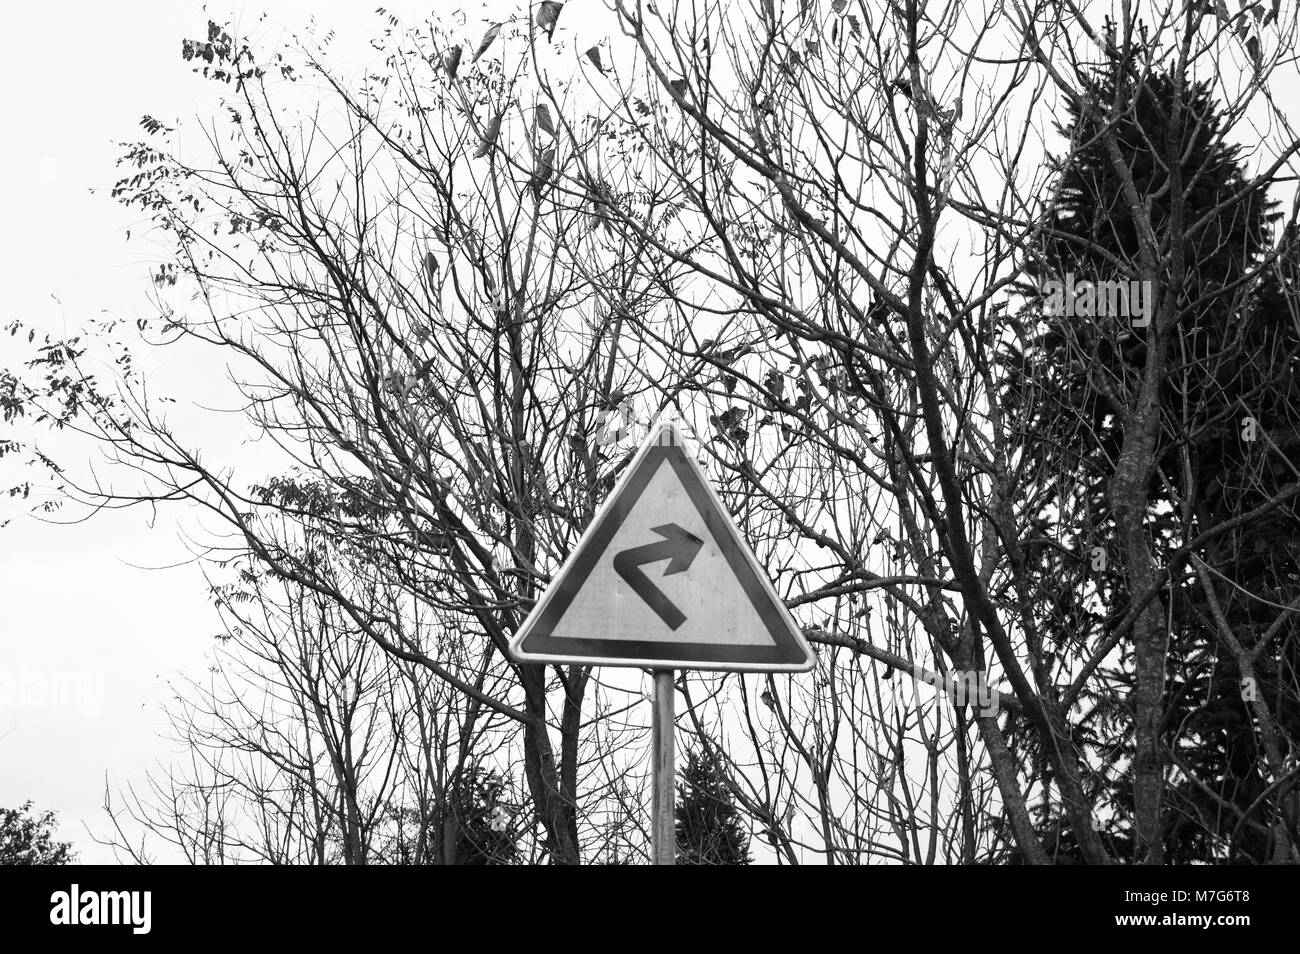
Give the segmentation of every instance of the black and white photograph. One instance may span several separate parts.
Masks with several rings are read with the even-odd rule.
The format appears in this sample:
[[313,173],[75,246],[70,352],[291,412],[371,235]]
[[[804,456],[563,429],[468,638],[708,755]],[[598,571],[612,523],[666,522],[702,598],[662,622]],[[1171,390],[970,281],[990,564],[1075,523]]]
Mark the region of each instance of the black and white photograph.
[[[974,883],[1057,932],[1143,938],[1294,936],[1295,877],[1259,869],[1300,865],[1300,127],[1300,3],[1274,0],[383,0],[384,5],[273,0],[84,0],[7,6],[0,27],[0,288],[0,846],[1,920],[59,938],[193,937],[197,891],[314,897],[333,866],[380,866],[347,891],[513,888],[509,879],[408,871],[415,866],[848,866],[878,870],[840,877],[844,901],[961,933],[933,916]],[[690,887],[688,871],[643,896]],[[212,936],[239,937],[235,913]]]

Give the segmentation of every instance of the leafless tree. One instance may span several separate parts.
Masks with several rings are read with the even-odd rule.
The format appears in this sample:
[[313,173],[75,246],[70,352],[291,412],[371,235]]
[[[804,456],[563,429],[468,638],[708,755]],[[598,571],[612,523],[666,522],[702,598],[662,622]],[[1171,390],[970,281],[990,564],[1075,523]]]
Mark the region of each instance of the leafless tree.
[[[203,125],[206,151],[200,159],[168,149],[174,130],[146,116],[147,140],[130,148],[116,196],[149,214],[172,248],[156,273],[159,318],[141,325],[159,347],[196,347],[230,364],[239,402],[275,469],[257,476],[212,462],[171,426],[122,351],[118,386],[95,380],[85,348],[109,341],[104,331],[91,344],[63,343],[42,353],[52,376],[80,382],[74,392],[51,387],[35,398],[50,417],[101,442],[118,465],[116,484],[72,469],[64,474],[68,494],[96,507],[189,500],[229,530],[204,556],[225,561],[246,554],[263,573],[299,589],[332,640],[349,641],[337,679],[363,656],[360,640],[439,681],[462,700],[423,728],[459,720],[456,745],[515,727],[506,764],[520,763],[530,806],[544,835],[543,856],[557,863],[578,863],[587,832],[578,808],[603,795],[579,790],[584,783],[618,787],[582,739],[590,669],[518,666],[504,656],[507,640],[612,483],[621,462],[607,453],[606,417],[620,403],[638,347],[623,332],[624,314],[604,306],[592,285],[621,288],[624,309],[642,307],[646,282],[635,269],[637,238],[589,241],[580,262],[569,252],[591,217],[552,188],[562,163],[557,124],[578,137],[605,133],[537,110],[528,98],[542,35],[526,21],[491,27],[469,47],[435,21],[405,30],[392,23],[378,41],[385,67],[353,82],[325,69],[331,36],[309,36],[298,48],[257,50],[216,23],[183,48],[195,69],[228,89],[221,120]],[[354,859],[378,820],[371,806],[345,821]],[[331,686],[331,706],[348,705],[345,686]],[[482,754],[462,751],[447,764],[462,767]]]

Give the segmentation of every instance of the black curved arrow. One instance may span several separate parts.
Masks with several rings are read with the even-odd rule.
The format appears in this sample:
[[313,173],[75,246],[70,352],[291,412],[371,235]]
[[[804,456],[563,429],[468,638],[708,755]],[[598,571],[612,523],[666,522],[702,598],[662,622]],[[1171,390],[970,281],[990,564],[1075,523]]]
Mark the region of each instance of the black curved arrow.
[[641,569],[642,565],[668,559],[669,563],[663,574],[665,576],[685,571],[689,568],[703,544],[702,540],[674,523],[650,528],[665,540],[621,551],[614,556],[613,567],[618,574],[659,617],[671,629],[675,631],[687,618]]

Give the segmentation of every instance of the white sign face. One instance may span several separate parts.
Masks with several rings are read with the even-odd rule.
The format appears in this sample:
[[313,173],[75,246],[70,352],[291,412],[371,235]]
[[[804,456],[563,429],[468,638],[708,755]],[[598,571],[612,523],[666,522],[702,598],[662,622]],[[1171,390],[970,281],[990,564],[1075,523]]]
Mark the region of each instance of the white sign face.
[[812,652],[696,461],[684,451],[678,428],[667,422],[650,435],[572,553],[511,642],[511,653],[520,662],[588,664],[749,671],[806,671],[814,665]]

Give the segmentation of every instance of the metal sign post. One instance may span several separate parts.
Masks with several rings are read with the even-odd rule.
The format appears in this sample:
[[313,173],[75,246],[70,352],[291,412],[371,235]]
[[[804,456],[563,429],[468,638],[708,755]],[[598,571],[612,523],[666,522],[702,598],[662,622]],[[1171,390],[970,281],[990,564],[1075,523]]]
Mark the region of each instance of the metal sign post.
[[653,743],[652,748],[653,769],[652,778],[652,865],[675,865],[675,764],[674,737],[675,671],[671,669],[653,670],[654,688],[654,702],[652,726]]

